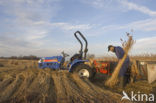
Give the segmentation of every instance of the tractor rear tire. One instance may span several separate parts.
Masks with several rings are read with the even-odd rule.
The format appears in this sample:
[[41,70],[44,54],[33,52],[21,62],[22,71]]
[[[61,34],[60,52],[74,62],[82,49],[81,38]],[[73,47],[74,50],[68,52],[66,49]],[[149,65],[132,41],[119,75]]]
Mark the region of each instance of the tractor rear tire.
[[80,64],[75,66],[74,71],[73,72],[77,74],[81,77],[85,77],[89,79],[92,79],[95,75],[95,71],[93,69],[93,67],[92,69],[89,65],[85,64],[81,64],[83,63]]

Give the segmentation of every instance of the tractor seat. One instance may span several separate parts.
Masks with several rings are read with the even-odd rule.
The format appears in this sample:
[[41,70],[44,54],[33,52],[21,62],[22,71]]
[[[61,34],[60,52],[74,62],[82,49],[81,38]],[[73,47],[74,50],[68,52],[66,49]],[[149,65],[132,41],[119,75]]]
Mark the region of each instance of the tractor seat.
[[76,54],[72,56],[70,60],[71,62],[76,59],[82,59],[82,58],[81,54]]

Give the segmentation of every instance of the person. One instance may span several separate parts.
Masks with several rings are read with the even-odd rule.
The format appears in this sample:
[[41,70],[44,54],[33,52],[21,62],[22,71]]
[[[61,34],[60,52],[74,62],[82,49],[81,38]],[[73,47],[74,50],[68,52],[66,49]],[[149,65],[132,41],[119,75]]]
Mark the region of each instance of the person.
[[[119,76],[118,74],[120,84],[118,85],[122,88],[124,88],[128,82],[129,77],[128,79],[129,76],[127,74],[128,69],[130,61],[129,58],[129,57],[128,55],[124,62],[121,68],[120,67]],[[122,47],[118,46],[109,45],[108,48],[108,53],[110,51],[116,54],[117,57],[119,61],[122,59],[125,53]]]

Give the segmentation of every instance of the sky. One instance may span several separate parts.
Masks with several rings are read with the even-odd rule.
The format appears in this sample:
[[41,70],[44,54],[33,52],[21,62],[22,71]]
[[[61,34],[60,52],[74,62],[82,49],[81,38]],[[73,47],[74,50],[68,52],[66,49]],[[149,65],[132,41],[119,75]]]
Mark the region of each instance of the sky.
[[156,0],[0,0],[0,56],[15,56],[30,55],[34,55],[42,57],[47,56],[61,55],[62,50],[63,51],[71,55],[79,52],[80,46],[74,36],[74,32],[78,30],[82,32],[87,39],[89,44],[89,54],[94,54],[97,56],[108,56],[113,54],[107,51],[107,46],[110,45],[121,46],[120,38],[127,39],[126,32],[130,32],[136,42],[129,54],[135,55],[146,54],[152,54],[156,53]]

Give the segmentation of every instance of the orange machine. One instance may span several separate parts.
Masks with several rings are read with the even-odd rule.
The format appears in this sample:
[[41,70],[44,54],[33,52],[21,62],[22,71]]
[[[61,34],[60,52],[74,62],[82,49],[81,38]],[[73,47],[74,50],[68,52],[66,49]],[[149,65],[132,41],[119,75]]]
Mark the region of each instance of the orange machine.
[[108,75],[112,75],[112,72],[116,64],[115,62],[105,61],[98,61],[94,60],[93,62],[94,68],[95,68],[97,73],[107,74]]

